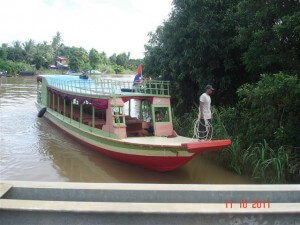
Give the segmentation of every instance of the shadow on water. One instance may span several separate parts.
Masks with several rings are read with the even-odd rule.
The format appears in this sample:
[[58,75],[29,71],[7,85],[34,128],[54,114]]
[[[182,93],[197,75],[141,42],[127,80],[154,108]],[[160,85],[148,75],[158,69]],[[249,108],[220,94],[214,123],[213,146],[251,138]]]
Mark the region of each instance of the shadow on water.
[[251,183],[250,179],[239,176],[219,166],[214,162],[200,155],[196,157],[184,166],[174,171],[162,173],[152,171],[118,161],[90,149],[74,140],[68,135],[63,132],[45,118],[36,118],[37,111],[35,107],[35,78],[19,78],[7,79],[7,82],[1,86],[0,97],[0,123],[1,138],[0,179],[19,180],[50,181],[98,182],[169,183]]

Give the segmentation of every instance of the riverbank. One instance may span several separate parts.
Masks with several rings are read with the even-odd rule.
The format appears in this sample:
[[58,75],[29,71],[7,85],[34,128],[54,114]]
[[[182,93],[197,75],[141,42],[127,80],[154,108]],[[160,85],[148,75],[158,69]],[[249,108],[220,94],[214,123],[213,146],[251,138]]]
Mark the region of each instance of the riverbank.
[[[264,75],[257,84],[249,85],[245,85],[238,89],[239,100],[234,106],[228,107],[214,107],[213,114],[214,139],[221,139],[228,138],[232,140],[232,145],[223,151],[206,155],[216,160],[223,166],[230,169],[240,175],[248,175],[259,182],[266,183],[300,183],[300,157],[298,143],[299,145],[299,127],[296,121],[299,121],[298,115],[299,101],[299,81],[297,76],[290,76],[279,73],[274,75]],[[195,107],[192,112],[177,117],[175,112],[174,125],[179,134],[192,137],[194,132],[193,128],[194,120],[198,115],[198,109]]]
[[[38,71],[35,67],[23,62],[15,62],[8,60],[4,60],[0,59],[0,73],[3,74],[8,77],[27,75],[48,74],[62,74],[67,73],[68,70],[48,69],[41,67]],[[101,64],[99,65],[98,65],[96,70],[85,70],[88,71],[99,71],[99,73],[95,73],[91,72],[90,73],[94,75],[109,74],[135,74],[135,71],[115,64]]]

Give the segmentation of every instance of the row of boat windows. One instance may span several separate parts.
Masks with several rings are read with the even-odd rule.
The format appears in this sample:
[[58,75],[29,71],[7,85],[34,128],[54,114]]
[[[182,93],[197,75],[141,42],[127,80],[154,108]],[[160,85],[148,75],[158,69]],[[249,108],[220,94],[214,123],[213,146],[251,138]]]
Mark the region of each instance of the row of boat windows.
[[[153,118],[156,123],[163,122],[170,122],[170,114],[169,107],[154,107],[154,115],[152,118],[152,111],[150,103],[146,101],[142,101],[137,114],[136,117],[131,117],[129,112],[124,112],[124,107],[112,107],[113,123],[117,125],[126,125],[127,136],[150,136],[154,134],[153,122]],[[48,92],[48,107],[67,117],[72,119],[76,121],[92,127],[93,125],[93,106],[87,101],[82,102],[82,116],[80,122],[80,103],[75,98],[74,100],[65,100],[65,109],[64,106],[64,99],[58,95]],[[100,110],[95,109],[94,127],[101,130],[106,123],[106,109]],[[73,105],[73,118],[71,118],[71,101],[72,101]]]
[[[53,98],[53,94],[49,92],[48,95],[48,107],[61,114],[78,122],[80,122],[80,105],[79,103],[76,99],[72,100],[65,99],[65,110],[64,107],[64,99],[61,97],[54,94],[54,100]],[[92,105],[87,102],[83,102],[82,107],[82,123],[89,126],[92,126]],[[95,108],[95,118],[94,127],[99,128],[97,129],[102,129],[103,125],[106,124],[106,110],[96,110]],[[71,118],[71,101],[73,102],[73,118]]]

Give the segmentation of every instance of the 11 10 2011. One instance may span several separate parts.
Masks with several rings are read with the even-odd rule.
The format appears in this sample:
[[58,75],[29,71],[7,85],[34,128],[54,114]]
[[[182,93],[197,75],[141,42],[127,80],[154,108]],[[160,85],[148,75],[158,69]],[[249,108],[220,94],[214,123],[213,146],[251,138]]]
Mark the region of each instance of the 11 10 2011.
[[[239,208],[271,208],[271,204],[270,200],[254,200],[250,202],[246,200],[240,200],[239,203]],[[233,201],[231,200],[226,200],[225,203],[226,208],[233,208]]]

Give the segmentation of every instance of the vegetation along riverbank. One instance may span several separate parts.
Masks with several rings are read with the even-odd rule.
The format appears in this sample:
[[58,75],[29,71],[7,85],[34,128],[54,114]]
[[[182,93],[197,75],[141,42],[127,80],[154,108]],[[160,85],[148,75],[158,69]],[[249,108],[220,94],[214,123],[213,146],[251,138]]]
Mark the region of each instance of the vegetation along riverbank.
[[241,174],[249,174],[263,182],[270,183],[291,183],[300,181],[300,148],[299,131],[300,86],[299,82],[300,62],[299,30],[300,24],[299,1],[245,1],[173,0],[173,9],[168,19],[151,34],[146,49],[144,61],[144,73],[152,76],[156,74],[166,80],[172,80],[172,103],[174,107],[175,127],[179,134],[193,136],[193,120],[197,118],[199,98],[206,84],[213,84],[216,90],[212,97],[212,102],[215,107],[213,123],[214,127],[214,137],[219,138],[225,135],[233,140],[232,146],[225,151],[214,154],[224,165]]
[[[9,45],[6,43],[2,43],[0,50],[0,72],[4,72],[8,75],[17,75],[23,72],[35,74],[44,74],[45,72],[56,73],[62,73],[64,71],[69,70],[81,72],[88,70],[96,70],[101,73],[114,74],[133,74],[137,67],[141,63],[142,59],[130,59],[130,53],[113,54],[109,58],[105,52],[99,52],[93,48],[89,51],[88,51],[81,47],[67,46],[63,44],[61,35],[58,31],[50,43],[45,42],[41,43],[36,43],[32,40],[29,40],[23,43],[16,41]],[[62,67],[55,70],[48,71],[60,55],[67,59],[67,64]]]

